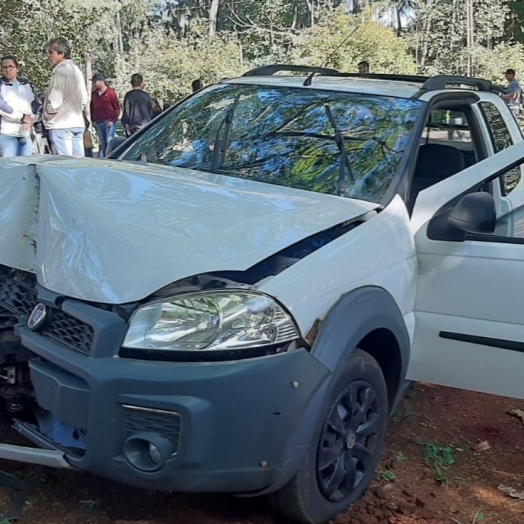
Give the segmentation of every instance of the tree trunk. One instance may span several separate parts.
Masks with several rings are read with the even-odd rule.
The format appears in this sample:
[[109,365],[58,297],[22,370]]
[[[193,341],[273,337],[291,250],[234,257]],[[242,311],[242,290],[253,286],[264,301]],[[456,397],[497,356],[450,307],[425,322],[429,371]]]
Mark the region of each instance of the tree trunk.
[[124,52],[122,29],[120,11],[117,11],[115,16],[114,37],[113,36],[114,44],[114,50],[115,54],[123,54]]
[[220,0],[212,0],[209,11],[209,36],[212,37],[216,34],[217,26],[218,12],[219,8]]
[[314,4],[314,0],[306,0],[307,7],[309,12],[309,19],[308,23],[311,28],[315,26]]
[[[429,51],[428,46],[428,37],[431,27],[431,17],[426,10],[426,18],[425,23],[423,29],[423,37],[421,53],[421,58],[420,63],[421,67],[425,67],[428,60],[428,55]],[[433,0],[427,0],[426,7],[428,8],[433,5]]]
[[297,28],[299,19],[299,8],[298,1],[296,0],[295,1],[293,8],[293,19],[291,29],[294,30]]

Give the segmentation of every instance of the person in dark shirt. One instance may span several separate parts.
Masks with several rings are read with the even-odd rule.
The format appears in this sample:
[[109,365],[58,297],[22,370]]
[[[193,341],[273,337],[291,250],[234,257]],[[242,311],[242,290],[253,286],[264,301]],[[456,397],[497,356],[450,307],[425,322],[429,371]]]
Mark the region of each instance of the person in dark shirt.
[[369,74],[370,72],[370,66],[368,61],[364,60],[360,62],[359,62],[357,66],[358,68],[358,73],[361,74]]
[[131,82],[133,89],[126,94],[124,100],[124,105],[123,114],[121,119],[128,137],[137,132],[142,127],[152,120],[153,106],[150,95],[144,91],[144,84],[142,75],[137,73],[131,76]]
[[45,94],[42,93],[38,94],[36,99],[38,106],[34,112],[36,116],[33,127],[35,136],[36,153],[39,155],[42,155],[46,153],[46,147],[48,150],[47,138],[47,134],[44,126],[42,122],[42,115],[44,106]]
[[201,79],[197,79],[192,82],[192,92],[194,93],[203,89],[204,87],[204,85]]
[[153,112],[152,117],[155,118],[162,113],[162,109],[157,98],[152,98],[153,110]]

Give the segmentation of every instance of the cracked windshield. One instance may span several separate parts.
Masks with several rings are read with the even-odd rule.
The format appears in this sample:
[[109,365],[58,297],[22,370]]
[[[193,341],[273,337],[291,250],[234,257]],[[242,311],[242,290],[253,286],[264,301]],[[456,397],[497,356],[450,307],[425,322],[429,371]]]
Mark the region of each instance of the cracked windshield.
[[382,96],[290,88],[222,84],[208,89],[183,103],[162,118],[130,147],[121,158],[218,173],[273,184],[378,202],[385,194],[400,164],[422,105],[419,101]]

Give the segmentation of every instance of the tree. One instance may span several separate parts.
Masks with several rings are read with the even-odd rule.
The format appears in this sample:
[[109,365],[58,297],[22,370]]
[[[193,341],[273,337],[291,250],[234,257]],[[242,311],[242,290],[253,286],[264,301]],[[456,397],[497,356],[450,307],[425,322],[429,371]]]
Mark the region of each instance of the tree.
[[520,0],[514,0],[509,3],[510,12],[507,20],[506,27],[506,35],[519,42],[524,45],[524,1]]
[[[410,37],[412,46],[416,51],[417,60],[424,72],[429,74],[442,73],[467,74],[468,53],[467,44],[467,5],[466,0],[420,0],[417,12],[417,23]],[[492,50],[503,41],[506,22],[509,12],[509,0],[494,2],[490,0],[474,0],[474,18],[475,24],[474,31],[476,48]]]
[[381,23],[389,25],[397,32],[397,36],[401,36],[402,32],[408,29],[416,21],[417,9],[419,4],[419,0],[391,0],[382,4],[380,2],[377,7],[378,21]]
[[[358,62],[362,60],[369,60],[373,72],[396,73],[410,74],[416,72],[416,66],[405,39],[397,37],[395,33],[391,28],[382,26],[373,20],[373,16],[370,10],[365,11],[366,19],[362,21],[362,15],[350,15],[342,8],[338,8],[334,14],[324,14],[316,27],[304,31],[295,39],[292,57],[297,61],[311,65],[319,66],[323,64],[345,71],[356,71]],[[336,48],[339,48],[331,58],[327,60]]]
[[17,55],[23,64],[25,73],[40,90],[46,88],[51,71],[45,52],[47,40],[64,35],[73,45],[73,57],[85,71],[100,72],[111,78],[121,97],[129,87],[129,76],[136,72],[143,72],[149,92],[161,98],[177,99],[189,93],[191,80],[201,77],[208,83],[262,64],[285,61],[321,66],[335,50],[327,64],[348,71],[354,71],[359,60],[369,60],[373,72],[414,73],[418,70],[426,74],[442,73],[465,74],[469,59],[476,64],[476,73],[501,81],[500,73],[509,66],[523,72],[522,49],[514,40],[524,42],[524,0],[474,0],[475,45],[466,50],[466,0],[82,0],[0,0],[0,15],[2,19],[0,51]]
[[240,47],[234,36],[217,34],[211,39],[208,34],[209,27],[205,23],[192,28],[185,39],[177,38],[175,33],[159,31],[152,28],[146,30],[131,43],[132,51],[117,58],[115,63],[116,73],[115,87],[122,96],[129,88],[129,78],[134,72],[139,72],[144,76],[148,93],[165,101],[173,102],[191,93],[191,82],[200,77],[206,85],[226,77],[237,76],[243,72]]

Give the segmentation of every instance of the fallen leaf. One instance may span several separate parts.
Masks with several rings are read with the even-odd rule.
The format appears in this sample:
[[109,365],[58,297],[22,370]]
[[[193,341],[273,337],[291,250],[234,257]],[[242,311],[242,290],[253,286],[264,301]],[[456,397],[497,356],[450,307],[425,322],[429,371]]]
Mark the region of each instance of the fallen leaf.
[[519,409],[513,409],[508,412],[509,414],[514,416],[520,419],[524,425],[524,411],[523,411]]
[[473,447],[473,451],[478,452],[482,452],[487,451],[492,448],[491,447],[488,441],[482,441]]
[[502,485],[499,485],[498,488],[499,491],[506,493],[509,497],[520,500],[524,500],[524,492],[520,492],[513,488]]

